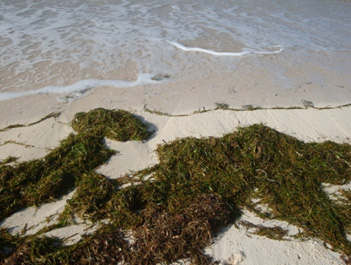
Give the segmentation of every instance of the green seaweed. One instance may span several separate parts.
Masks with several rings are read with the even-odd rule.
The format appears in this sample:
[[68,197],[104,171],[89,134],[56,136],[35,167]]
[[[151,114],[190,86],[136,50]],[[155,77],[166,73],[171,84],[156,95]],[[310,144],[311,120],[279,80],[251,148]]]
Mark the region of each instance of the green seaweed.
[[242,110],[247,111],[251,111],[263,109],[259,106],[257,106],[250,104],[247,105],[243,105],[241,108]]
[[0,228],[0,261],[6,257],[10,253],[15,249],[16,249],[20,246],[23,241],[18,235],[16,236],[11,235],[7,230],[8,229]]
[[220,109],[226,110],[229,109],[229,104],[220,102],[216,102],[215,104],[216,106],[215,110]]
[[251,198],[258,198],[271,209],[274,218],[286,221],[303,229],[305,237],[317,237],[330,244],[337,250],[350,254],[350,243],[346,237],[345,229],[350,226],[350,220],[344,211],[340,211],[340,206],[329,198],[322,188],[322,183],[343,184],[351,180],[351,146],[344,144],[338,144],[330,142],[308,144],[278,132],[262,125],[253,125],[224,136],[220,138],[197,139],[193,138],[182,139],[159,147],[158,152],[160,159],[160,164],[155,168],[153,176],[155,185],[162,186],[161,196],[155,197],[162,199],[154,202],[165,204],[169,211],[174,212],[188,204],[196,194],[207,193],[216,194],[220,196],[230,212],[234,214],[242,207],[252,207]]
[[288,235],[288,230],[282,228],[278,226],[268,227],[260,225],[256,225],[251,223],[247,221],[240,221],[239,224],[244,226],[248,228],[253,228],[256,230],[251,233],[261,236],[264,236],[271,239],[278,240],[284,240],[284,237]]
[[26,207],[33,205],[38,205],[58,198],[72,190],[81,181],[83,176],[91,174],[93,170],[107,161],[116,152],[107,148],[104,143],[104,136],[125,141],[129,139],[146,139],[150,134],[147,130],[147,126],[141,122],[131,114],[121,110],[115,111],[97,109],[86,113],[80,113],[75,116],[73,126],[78,132],[78,135],[70,134],[65,140],[61,141],[60,146],[56,148],[43,158],[18,164],[13,166],[7,165],[0,165],[0,220],[20,209]]
[[0,166],[16,162],[18,159],[19,158],[12,156],[10,156],[8,157],[2,161],[0,162]]
[[113,140],[121,141],[136,140],[143,140],[147,139],[150,135],[150,133],[145,125],[146,124],[141,123],[139,119],[132,114],[126,111],[120,110],[116,111],[103,109],[102,107],[86,113],[81,112],[76,114],[72,122],[72,126],[78,133],[87,132],[92,134],[96,136],[100,136],[109,138]]
[[[98,109],[91,112],[77,114],[71,124],[79,134],[71,135],[43,159],[11,166],[1,164],[1,206],[6,210],[2,218],[19,208],[57,198],[73,187],[78,191],[68,203],[65,211],[66,215],[77,215],[95,221],[108,218],[110,222],[92,235],[88,236],[73,246],[63,246],[51,239],[26,238],[24,243],[17,243],[16,248],[8,260],[21,263],[24,256],[34,264],[98,264],[124,262],[131,264],[145,264],[170,263],[180,259],[189,259],[195,264],[210,264],[212,259],[203,253],[203,249],[217,231],[230,222],[235,222],[244,208],[257,212],[253,199],[270,208],[270,215],[261,217],[283,220],[301,228],[301,237],[316,237],[331,245],[334,250],[343,253],[343,260],[349,260],[351,245],[346,236],[351,231],[351,192],[343,192],[340,201],[331,200],[323,188],[322,183],[345,184],[351,180],[351,145],[328,142],[321,143],[305,143],[262,125],[249,126],[218,138],[212,137],[200,139],[192,138],[179,139],[171,143],[160,145],[157,149],[160,163],[150,168],[133,173],[117,180],[111,180],[92,171],[105,162],[114,153],[103,145],[103,137],[107,136],[124,141],[130,139],[146,139],[149,134],[145,127],[123,125],[125,120],[117,115],[108,116],[110,111]],[[280,240],[286,235],[286,231],[278,227],[269,228],[258,226],[257,234]],[[126,228],[133,232],[134,244],[124,240]],[[17,195],[4,203],[4,198],[11,197],[14,190]],[[40,250],[34,252],[32,245]],[[151,175],[151,180],[145,180]],[[125,183],[128,187],[122,188]]]
[[302,99],[301,101],[304,107],[307,108],[314,108],[314,103],[311,101],[306,100]]

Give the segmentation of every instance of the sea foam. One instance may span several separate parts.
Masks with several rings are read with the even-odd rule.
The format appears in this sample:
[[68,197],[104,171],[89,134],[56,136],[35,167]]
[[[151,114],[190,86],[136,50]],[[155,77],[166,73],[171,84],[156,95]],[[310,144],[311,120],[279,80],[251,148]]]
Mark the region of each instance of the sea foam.
[[132,87],[140,85],[154,84],[160,82],[152,79],[152,75],[147,73],[138,74],[138,78],[134,81],[116,80],[103,80],[95,79],[81,80],[73,84],[66,86],[49,86],[34,90],[30,90],[18,92],[0,92],[0,101],[4,101],[25,96],[35,95],[40,94],[56,94],[61,95],[73,93],[80,93],[80,95],[84,95],[86,91],[90,91],[98,87],[106,86],[110,86],[118,88],[123,88]]
[[[233,0],[222,1],[162,0],[137,1],[123,0],[114,1],[106,0],[44,1],[27,0],[0,0],[0,91],[9,91],[0,95],[2,99],[14,98],[25,94],[50,93],[56,89],[72,89],[68,87],[51,87],[39,89],[49,84],[53,85],[68,84],[78,76],[89,80],[78,82],[82,86],[95,86],[93,80],[97,76],[107,80],[114,79],[119,69],[126,68],[128,62],[138,73],[151,73],[166,72],[184,80],[189,72],[201,66],[211,65],[215,69],[236,70],[237,64],[232,59],[248,56],[255,60],[255,55],[280,53],[284,50],[283,56],[289,56],[292,65],[305,65],[317,54],[321,54],[321,63],[327,55],[334,60],[327,64],[323,63],[320,74],[333,71],[337,72],[350,70],[348,62],[344,57],[351,49],[351,4],[347,1],[331,1],[309,0],[304,1],[262,0],[258,4],[256,0],[237,1]],[[198,56],[193,60],[187,56],[193,52],[202,53],[211,56]],[[273,61],[271,65],[265,63],[265,68],[274,71],[277,67]],[[22,87],[31,87],[34,91],[16,92]],[[289,70],[279,66],[283,73]],[[195,47],[188,47],[189,42]],[[200,68],[198,76],[202,76]]]
[[252,54],[276,54],[281,52],[285,49],[280,46],[273,47],[275,48],[279,48],[278,50],[274,51],[259,51],[251,49],[246,48],[241,52],[219,52],[212,50],[196,47],[187,47],[179,43],[171,41],[167,41],[169,43],[180,49],[184,51],[197,52],[205,53],[216,56],[232,56],[237,57]]

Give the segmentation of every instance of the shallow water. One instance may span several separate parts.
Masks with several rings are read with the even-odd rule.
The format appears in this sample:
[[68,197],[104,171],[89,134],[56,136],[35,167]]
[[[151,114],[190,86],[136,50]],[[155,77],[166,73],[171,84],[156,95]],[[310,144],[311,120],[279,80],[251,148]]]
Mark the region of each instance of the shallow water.
[[[131,82],[146,73],[148,77],[138,85],[153,83],[150,78],[157,74],[168,74],[172,77],[169,82],[194,78],[199,81],[215,71],[217,75],[234,73],[239,70],[255,79],[255,73],[261,69],[269,72],[274,84],[282,89],[291,89],[303,83],[313,83],[328,90],[338,87],[350,89],[351,49],[351,2],[331,0],[230,0],[226,1],[204,0],[199,1],[181,0],[128,0],[110,1],[79,0],[69,1],[1,0],[0,5],[0,101],[24,95],[47,93],[63,93],[82,91],[106,84],[96,80],[109,80],[106,85],[124,86],[123,81]],[[304,67],[308,69],[313,68],[308,74],[310,81],[306,77]],[[222,79],[229,79],[224,75]],[[70,86],[70,90],[64,86]]]

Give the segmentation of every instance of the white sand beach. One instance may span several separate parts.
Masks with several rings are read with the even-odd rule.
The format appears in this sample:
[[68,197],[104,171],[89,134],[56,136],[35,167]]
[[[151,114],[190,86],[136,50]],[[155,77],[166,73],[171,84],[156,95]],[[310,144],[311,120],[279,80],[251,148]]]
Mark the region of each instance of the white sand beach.
[[[303,4],[265,1],[261,9],[252,1],[238,5],[232,2],[215,6],[210,3],[196,5],[190,1],[170,3],[133,4],[126,0],[121,4],[80,2],[74,7],[78,15],[73,14],[69,5],[60,7],[32,2],[21,7],[19,1],[0,4],[0,27],[5,34],[0,38],[0,161],[14,155],[21,162],[42,158],[61,143],[73,130],[70,123],[76,113],[89,111],[96,108],[121,109],[131,112],[150,125],[149,131],[155,131],[148,140],[121,142],[106,139],[106,146],[119,152],[96,171],[114,180],[126,174],[147,168],[160,162],[155,150],[158,146],[185,137],[219,137],[243,127],[260,123],[305,142],[333,141],[339,143],[351,144],[351,32],[349,28],[351,5],[350,1],[324,1],[310,0]],[[264,220],[244,208],[240,220],[267,227],[279,226],[290,231],[284,240],[275,240],[253,234],[251,230],[239,223],[227,225],[204,251],[223,265],[308,264],[345,264],[340,253],[332,251],[329,245],[315,238],[301,240],[293,236],[299,233],[299,228],[278,220]],[[41,229],[53,225],[75,190],[56,201],[36,207],[25,208],[1,221],[0,226],[13,234],[34,235]],[[60,237],[68,245],[79,241],[82,235],[92,233],[108,219],[94,224],[78,217],[73,225],[49,231],[44,235]],[[331,194],[341,188],[349,189],[348,183],[344,186],[327,187]],[[19,16],[28,28],[17,22]],[[182,260],[181,264],[190,263]]]
[[[351,143],[351,106],[326,109],[305,108],[301,109],[276,109],[270,108],[254,110],[209,109],[215,106],[206,106],[203,112],[197,113],[195,108],[193,112],[164,115],[159,113],[151,113],[143,109],[142,98],[135,97],[130,101],[140,102],[138,108],[124,108],[139,116],[152,125],[151,129],[156,131],[151,138],[143,143],[131,141],[123,143],[109,140],[105,143],[111,148],[120,152],[114,156],[108,162],[96,170],[110,178],[118,178],[127,173],[140,170],[158,163],[158,158],[155,152],[157,146],[176,139],[190,136],[199,138],[213,136],[219,137],[240,127],[261,123],[306,142],[321,142],[327,140],[343,143]],[[245,227],[230,225],[214,239],[213,244],[207,248],[207,253],[225,264],[343,264],[339,254],[326,248],[323,242],[314,239],[303,241],[295,239],[291,236],[284,241],[278,241],[251,234]],[[9,156],[17,156],[22,161],[40,158],[58,145],[60,141],[73,131],[69,123],[75,113],[101,107],[110,109],[124,107],[105,102],[106,98],[94,92],[69,104],[65,108],[57,118],[50,118],[36,124],[7,130],[0,132],[1,146],[0,159],[4,159]],[[65,201],[73,195],[74,191],[59,201],[44,205],[37,208],[31,207],[23,210],[2,221],[1,227],[8,228],[13,234],[20,233],[26,229],[25,235],[34,234],[42,228],[54,224],[55,218],[64,210]],[[50,231],[48,235],[57,236],[63,239],[68,238],[71,244],[77,242],[84,233],[91,232],[92,223],[87,223],[82,220],[77,220],[77,224],[61,229]],[[248,212],[241,216],[243,220],[269,227],[274,225]],[[277,221],[275,225],[288,227],[292,234],[297,233],[298,229]],[[33,106],[33,113],[37,114],[37,119],[48,113],[35,112],[37,106]],[[0,113],[7,113],[10,121],[11,114],[8,110],[4,110]],[[98,89],[108,91],[113,88],[104,87]],[[107,98],[114,103],[112,95]],[[119,100],[123,101],[123,97],[119,96]],[[17,116],[18,122],[22,121]]]

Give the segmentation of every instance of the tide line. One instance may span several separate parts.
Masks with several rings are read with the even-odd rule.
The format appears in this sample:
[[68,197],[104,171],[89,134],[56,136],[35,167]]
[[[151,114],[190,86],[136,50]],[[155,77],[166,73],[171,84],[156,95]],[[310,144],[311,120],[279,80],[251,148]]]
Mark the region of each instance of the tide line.
[[0,101],[4,101],[20,97],[32,95],[43,94],[59,94],[80,93],[83,95],[85,92],[102,86],[111,86],[119,88],[124,87],[133,87],[139,85],[155,84],[160,81],[153,80],[151,75],[146,73],[142,73],[144,74],[139,74],[137,80],[133,81],[115,80],[103,80],[93,79],[81,80],[73,84],[66,86],[49,86],[41,88],[36,90],[32,90],[17,92],[0,92]]
[[187,47],[179,43],[171,41],[167,41],[167,42],[180,49],[185,51],[196,52],[200,52],[205,53],[216,56],[232,56],[237,57],[246,55],[251,54],[276,54],[281,52],[285,49],[284,48],[280,46],[275,46],[280,48],[276,51],[258,51],[250,49],[245,49],[241,52],[219,52],[207,49],[205,49],[197,47]]

